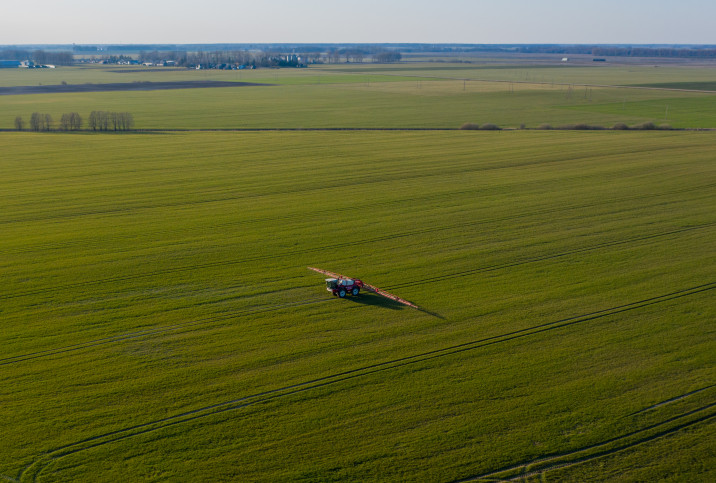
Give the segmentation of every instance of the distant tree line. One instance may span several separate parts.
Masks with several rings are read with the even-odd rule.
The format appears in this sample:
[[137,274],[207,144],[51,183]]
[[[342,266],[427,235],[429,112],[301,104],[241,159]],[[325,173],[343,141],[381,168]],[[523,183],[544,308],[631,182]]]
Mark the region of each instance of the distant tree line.
[[78,112],[73,112],[71,113],[66,113],[61,116],[60,123],[60,130],[67,131],[71,131],[80,130],[82,126],[82,119]]
[[402,56],[400,52],[393,50],[388,50],[380,47],[370,46],[361,46],[363,47],[342,48],[338,49],[334,48],[328,51],[326,58],[329,63],[339,63],[343,61],[355,63],[362,63],[366,58],[373,62],[382,63],[397,62],[401,60]]
[[[32,131],[39,132],[50,131],[54,128],[52,116],[50,114],[46,113],[33,112],[30,118],[29,125],[29,129]],[[79,113],[73,112],[71,113],[66,113],[61,116],[60,123],[57,129],[64,131],[73,131],[81,129],[82,125],[82,119]],[[21,116],[17,116],[15,119],[15,128],[19,131],[24,130],[25,123]]]
[[[163,60],[172,60],[183,66],[211,63],[217,64],[228,63],[261,67],[275,67],[275,59],[281,59],[280,53],[294,53],[307,63],[340,62],[394,62],[391,56],[381,55],[390,52],[442,52],[449,53],[472,52],[508,52],[594,55],[598,56],[684,58],[716,58],[716,45],[635,45],[595,45],[521,44],[512,45],[490,44],[368,44],[361,45],[345,44],[170,44],[149,44],[143,45],[129,44],[104,46],[90,45],[75,45],[70,48],[77,53],[113,53],[112,57],[131,56],[139,50],[144,61],[154,63]],[[31,60],[39,64],[70,65],[73,61],[71,51],[28,50],[10,47],[0,50],[0,60]],[[210,60],[218,53],[229,55],[220,59]],[[57,46],[58,49],[67,49],[67,46]],[[207,49],[215,49],[211,52],[203,52]]]
[[361,63],[367,60],[383,63],[400,61],[402,57],[400,52],[372,46],[335,49],[329,49],[326,53],[314,50],[287,54],[276,51],[252,52],[241,50],[218,50],[210,52],[160,51],[140,52],[139,57],[140,62],[150,62],[156,64],[172,61],[178,66],[192,68],[198,66],[210,68],[225,68],[229,66],[242,66],[258,68],[285,67],[298,67],[310,64],[349,62]]
[[254,55],[246,51],[224,51],[202,52],[162,51],[155,50],[150,52],[140,52],[139,57],[140,62],[150,62],[156,64],[167,61],[171,61],[175,62],[177,66],[185,67],[208,66],[231,65],[257,66],[264,66],[268,67],[272,65],[259,55]]
[[0,50],[0,59],[9,60],[15,60],[20,61],[29,60],[37,64],[45,65],[49,64],[54,65],[72,65],[74,62],[74,58],[72,52],[60,51],[56,51],[34,50],[32,51],[20,49],[9,48],[7,49]]
[[642,47],[624,48],[602,47],[595,47],[592,51],[592,55],[599,56],[614,56],[637,57],[652,57],[675,58],[716,58],[716,49],[699,49],[677,48],[646,48]]
[[[134,128],[134,119],[132,113],[126,112],[92,111],[89,116],[87,126],[88,129],[94,131],[128,131]],[[28,129],[35,132],[45,132],[54,130],[54,126],[52,116],[46,113],[33,112],[29,120]],[[76,112],[62,114],[56,130],[63,131],[77,131],[82,129],[83,123],[82,117]],[[25,122],[21,116],[17,116],[14,121],[15,129],[19,131],[25,130]]]
[[30,121],[30,130],[35,131],[48,131],[52,129],[52,118],[50,114],[34,112],[31,116]]
[[374,58],[376,62],[387,63],[397,62],[401,60],[402,57],[400,52],[394,51],[386,51],[378,53]]
[[134,119],[132,114],[128,112],[118,112],[96,111],[92,111],[88,119],[88,128],[94,131],[107,131],[111,130],[116,131],[126,131],[131,130],[134,126]]
[[583,45],[568,46],[552,45],[530,45],[528,46],[519,46],[516,50],[523,53],[544,53],[567,54],[581,54],[599,56],[630,57],[651,57],[674,58],[716,58],[716,48],[676,47],[618,46],[605,46]]
[[149,52],[140,52],[139,57],[140,62],[150,62],[154,64],[160,64],[170,61],[181,67],[194,68],[198,66],[205,68],[226,68],[242,66],[251,68],[292,67],[304,66],[310,62],[315,61],[316,56],[312,54],[282,54],[275,52],[267,52],[255,53],[244,51],[184,52],[180,51],[153,51]]

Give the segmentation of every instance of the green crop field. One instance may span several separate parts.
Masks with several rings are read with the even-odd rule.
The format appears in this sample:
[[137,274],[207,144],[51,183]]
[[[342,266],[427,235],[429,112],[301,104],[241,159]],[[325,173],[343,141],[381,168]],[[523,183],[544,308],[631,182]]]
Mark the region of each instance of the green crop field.
[[[118,134],[0,133],[0,318],[2,322],[0,368],[0,476],[9,481],[440,481],[525,479],[539,481],[712,481],[715,476],[716,321],[716,139],[712,132],[589,132],[519,130],[496,132],[454,131],[422,132],[157,132]],[[13,96],[1,98],[2,119],[11,121],[20,105],[27,112],[80,105],[85,109],[130,106],[142,127],[363,125],[377,127],[427,124],[429,113],[454,128],[465,121],[501,122],[525,116],[535,121],[542,106],[578,101],[546,85],[523,94],[524,113],[501,84],[465,95],[461,85],[408,81],[374,84],[317,85],[131,93]],[[419,311],[369,293],[340,300],[326,292],[323,277],[305,268],[315,266],[358,277],[418,304]],[[554,106],[562,120],[640,119],[646,112],[617,115],[618,101],[604,99],[605,110]],[[634,90],[634,103],[676,95]],[[683,94],[683,109],[698,110],[687,99],[714,100],[707,94]],[[713,123],[707,113],[684,116],[684,124]],[[483,97],[489,105],[478,119],[468,115]],[[224,109],[218,115],[201,110],[202,104]],[[230,112],[242,105],[251,116]]]
[[632,125],[650,122],[675,128],[716,128],[716,67],[684,67],[606,66],[602,67],[566,66],[472,66],[416,63],[401,65],[327,65],[302,69],[261,69],[250,71],[167,70],[112,66],[47,69],[4,69],[0,74],[0,86],[73,85],[119,83],[135,86],[141,82],[175,82],[210,80],[260,83],[264,86],[167,90],[0,95],[0,129],[13,129],[15,117],[20,116],[27,122],[33,112],[49,113],[57,123],[63,113],[77,112],[86,119],[92,110],[129,111],[134,115],[137,129],[237,129],[324,128],[456,129],[465,123],[492,123],[507,128],[535,128],[546,124],[556,127],[583,123],[606,127],[621,123]]

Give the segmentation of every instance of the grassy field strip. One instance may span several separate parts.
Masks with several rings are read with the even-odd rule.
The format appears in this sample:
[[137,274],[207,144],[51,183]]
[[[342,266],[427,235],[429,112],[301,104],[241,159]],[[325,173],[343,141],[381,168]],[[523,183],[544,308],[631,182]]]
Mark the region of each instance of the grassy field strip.
[[[468,77],[451,77],[420,75],[400,75],[400,77],[409,77],[434,80],[451,80],[477,82],[485,83],[518,84],[534,86],[558,86],[565,87],[569,86],[617,89],[626,89],[664,91],[681,92],[707,94],[714,94],[714,89],[703,90],[695,88],[661,87],[652,85],[648,86],[607,84],[589,83],[572,83],[560,82],[538,81],[515,80],[501,79],[492,79]],[[386,73],[379,75],[388,76],[396,76],[399,74],[390,74]]]
[[[159,209],[183,207],[248,200],[257,201],[262,198],[280,195],[290,195],[315,191],[322,192],[328,190],[376,184],[374,178],[346,184],[321,186],[320,188],[293,189],[286,191],[275,191],[258,195],[250,193],[239,195],[216,197],[199,200],[184,200],[150,204],[143,204],[118,208],[98,207],[78,212],[73,207],[71,212],[56,209],[49,213],[45,210],[30,212],[31,216],[0,219],[0,224],[8,224],[39,221],[56,221],[90,216],[133,214]],[[460,173],[471,174],[497,169],[516,169],[543,164],[542,160],[514,164],[506,164],[500,167],[485,167],[469,170],[463,168],[435,173],[419,173],[401,176],[401,181],[421,181],[428,178],[440,178]],[[460,190],[453,193],[423,196],[384,202],[379,201],[370,203],[372,207],[392,205],[396,203],[407,203],[413,201],[426,202],[430,200],[438,201],[450,196],[476,194],[484,193],[484,189]],[[338,209],[322,210],[301,215],[302,219],[315,219],[327,214],[353,211],[365,209],[363,204]],[[235,221],[220,226],[250,225],[266,221],[293,219],[296,215],[259,217],[248,220]],[[713,187],[713,183],[703,186],[652,194],[655,197]],[[647,195],[636,195],[636,197],[620,197],[617,201],[624,201],[647,198]],[[597,203],[576,205],[575,208],[594,206]],[[553,159],[551,163],[560,163],[562,159]],[[23,212],[19,210],[14,210],[18,215]],[[585,155],[583,159],[589,159],[590,155]],[[617,156],[623,156],[628,153],[621,153]],[[582,158],[572,158],[576,161]],[[603,202],[608,204],[612,200]]]
[[[494,221],[522,218],[544,213],[564,211],[574,209],[585,208],[591,206],[614,204],[629,200],[655,198],[671,194],[684,193],[692,191],[701,193],[705,196],[709,196],[709,188],[714,185],[706,185],[695,188],[682,189],[661,193],[657,193],[647,196],[625,197],[599,203],[591,203],[554,208],[535,211],[527,211],[523,213],[500,218],[495,218]],[[361,242],[369,243],[374,241],[390,239],[392,236],[401,237],[444,230],[448,230],[462,226],[478,225],[487,221],[473,222],[460,223],[453,225],[420,230],[416,230],[392,235],[365,240]],[[233,221],[221,226],[250,226],[276,220],[287,219],[286,217],[258,217],[257,219]],[[319,218],[325,213],[350,212],[362,209],[360,205],[337,210],[321,211],[315,214],[301,214],[302,219],[308,220]],[[9,248],[8,253],[17,253],[30,252],[40,247],[24,244],[15,249]],[[85,241],[80,240],[60,245],[50,245],[46,248],[68,247],[75,246],[71,243],[87,243]],[[394,202],[386,203],[388,206]],[[4,297],[0,293],[0,298]]]
[[[10,292],[0,295],[0,300],[61,291],[71,288],[151,277],[173,273],[178,273],[213,267],[222,267],[252,262],[283,258],[289,256],[325,251],[332,248],[336,249],[352,247],[384,241],[416,236],[422,234],[450,231],[460,228],[476,226],[497,221],[503,221],[573,209],[583,208],[583,206],[572,208],[565,208],[520,214],[513,217],[502,218],[497,220],[482,220],[474,222],[463,222],[452,225],[425,228],[364,239],[300,249],[293,249],[288,252],[258,255],[231,260],[224,260],[155,270],[141,274],[133,274],[57,285],[21,292]],[[712,227],[714,223],[695,226],[688,226],[671,231],[652,234],[619,241],[614,241],[550,255],[541,256],[527,261],[514,262],[494,267],[484,267],[464,272],[461,275],[489,269],[492,270],[541,260],[569,255],[575,253],[628,243],[636,242],[698,229]],[[390,286],[396,288],[413,284],[415,280],[401,284]],[[421,281],[436,281],[444,277]],[[447,277],[458,274],[448,274]]]
[[692,127],[707,129],[707,125],[713,123],[713,105],[716,93],[712,93],[710,96],[696,97],[677,97],[657,99],[631,100],[625,102],[617,100],[605,100],[588,105],[574,106],[566,105],[559,107],[559,109],[585,113],[592,113],[605,115],[609,114],[617,116],[626,111],[633,115],[651,119],[657,124],[677,125],[684,126],[689,124],[689,119],[703,119],[706,123],[693,124]]
[[[445,229],[482,224],[493,222],[514,220],[541,215],[602,206],[614,205],[628,201],[649,200],[679,194],[698,193],[702,196],[710,196],[710,191],[716,184],[711,183],[655,193],[624,196],[580,204],[563,204],[558,207],[544,208],[539,210],[525,211],[513,215],[454,225]],[[298,213],[263,215],[255,216],[249,219],[234,220],[215,226],[224,228],[252,226],[294,220],[298,217],[303,221],[326,219],[332,215],[358,213],[366,209],[361,205],[353,205]],[[484,189],[457,190],[446,193],[425,194],[417,197],[402,197],[396,200],[383,200],[371,201],[371,208],[382,207],[391,208],[396,205],[411,203],[444,202],[461,195],[476,195],[484,193]],[[5,253],[14,254],[33,252],[40,248],[46,249],[70,248],[80,245],[87,249],[87,240],[75,240],[61,243],[46,244],[41,247],[33,244],[19,244],[16,248],[5,248]],[[135,213],[142,210],[151,210],[171,207],[192,206],[198,204],[232,202],[242,198],[232,197],[213,198],[197,201],[187,201],[140,207],[131,209]],[[32,221],[56,220],[58,216],[48,216],[40,218],[21,218],[9,220],[0,220],[0,224],[21,223]],[[92,213],[67,215],[70,217],[95,216],[126,213],[128,209],[119,209]]]
[[324,303],[331,299],[322,298],[313,300],[292,302],[268,307],[264,306],[230,314],[217,315],[174,325],[154,327],[138,331],[129,332],[61,347],[57,347],[40,351],[0,358],[0,366],[13,364],[33,359],[58,355],[113,343],[165,334],[171,332],[185,331],[196,326],[204,327],[207,323],[213,323],[250,316],[262,313],[278,311],[283,309]]
[[712,403],[705,406],[695,409],[623,435],[570,452],[524,463],[490,473],[458,480],[462,482],[469,481],[511,481],[528,479],[548,472],[553,470],[565,468],[617,453],[671,434],[701,423],[710,423],[712,419],[716,417],[716,403]]
[[685,71],[695,84],[713,82],[715,76],[713,67],[690,68],[663,66],[656,69],[652,66],[582,66],[556,65],[536,66],[527,64],[498,66],[467,64],[425,64],[407,65],[403,64],[387,65],[351,64],[348,68],[345,64],[313,66],[306,69],[264,69],[235,71],[176,69],[170,68],[146,70],[133,67],[109,66],[97,66],[72,68],[62,67],[53,70],[7,69],[0,78],[0,86],[61,84],[62,80],[69,84],[94,83],[206,80],[265,82],[269,83],[290,84],[351,82],[352,77],[359,76],[359,82],[379,82],[383,74],[404,75],[432,75],[445,77],[457,72],[461,77],[478,76],[490,80],[506,79],[514,82],[520,80],[574,84],[593,82],[604,84],[625,84],[684,83]]
[[[670,106],[668,123],[677,128],[714,128],[713,104],[714,92],[664,90],[630,87],[588,87],[586,84],[610,86],[593,81],[578,83],[523,80],[514,81],[486,78],[467,81],[449,78],[445,80],[423,78],[416,72],[417,77],[393,77],[375,74],[376,81],[353,74],[337,74],[335,84],[308,82],[310,76],[270,87],[221,88],[122,93],[46,94],[6,96],[0,110],[0,128],[12,129],[15,116],[29,117],[28,105],[41,112],[49,112],[56,120],[65,112],[79,112],[84,118],[94,109],[132,111],[139,130],[184,129],[220,130],[225,129],[332,129],[336,128],[359,129],[456,129],[465,122],[494,123],[504,127],[536,127],[542,124],[561,125],[580,123],[610,126],[618,122],[633,124],[663,119],[666,105]],[[652,100],[660,109],[646,109],[638,102]],[[609,105],[611,109],[591,109],[602,105]],[[574,112],[564,106],[575,108]]]
[[[356,65],[349,67],[325,66],[303,70],[258,71],[249,73],[213,71],[179,71],[114,73],[112,68],[80,69],[59,69],[55,72],[3,72],[0,84],[45,84],[128,81],[206,80],[267,82],[280,85],[269,88],[270,93],[232,94],[211,92],[157,91],[152,95],[137,93],[123,93],[121,101],[115,93],[32,95],[6,100],[0,110],[0,127],[11,129],[16,115],[29,116],[28,107],[51,113],[57,119],[63,112],[78,111],[85,117],[92,109],[125,110],[130,109],[134,112],[138,128],[217,129],[250,128],[333,128],[339,126],[351,128],[457,128],[464,122],[489,122],[515,127],[525,123],[532,128],[544,123],[556,125],[582,122],[607,125],[622,121],[630,124],[661,119],[666,103],[675,117],[666,121],[677,127],[714,128],[713,103],[702,93],[691,91],[639,90],[637,85],[683,81],[684,70],[671,68],[593,68],[560,66],[548,69],[522,69],[448,68],[444,70],[414,66],[389,68]],[[462,78],[474,78],[473,85],[477,83],[519,87],[518,92],[472,92],[463,83]],[[452,82],[434,91],[438,102],[425,101],[427,87],[416,89],[416,78],[439,77],[448,81],[430,80],[425,83]],[[713,68],[689,71],[689,77],[709,85],[716,76]],[[593,99],[581,99],[581,92],[565,98],[564,86],[595,90]],[[632,102],[648,99],[658,99],[659,109],[646,109]],[[586,111],[560,112],[565,104],[584,107]],[[601,104],[612,104],[610,109],[588,109]],[[585,87],[589,85],[620,86],[631,88],[627,92],[621,87]],[[456,69],[462,74],[459,78],[449,77]],[[695,103],[681,102],[693,95]],[[388,84],[396,86],[381,92]]]
[[119,83],[134,84],[144,82],[178,82],[195,81],[251,82],[271,85],[340,84],[355,82],[392,82],[392,79],[382,79],[378,76],[359,75],[359,80],[346,74],[316,69],[264,69],[233,71],[213,70],[176,69],[170,68],[147,70],[117,66],[97,66],[92,68],[74,67],[60,67],[51,71],[38,72],[31,69],[15,69],[4,71],[0,77],[0,86],[5,87],[30,86],[60,86],[65,81],[69,86],[81,84],[108,84]]
[[50,450],[34,461],[20,473],[19,481],[35,480],[46,466],[56,459],[85,450],[105,445],[150,432],[167,428],[205,417],[236,410],[311,390],[380,372],[477,349],[595,320],[657,304],[703,293],[716,289],[716,281],[698,286],[692,287],[583,315],[541,324],[496,336],[374,364],[271,390],[211,405],[168,417],[94,436]]
[[[299,301],[273,306],[253,308],[237,313],[209,317],[169,326],[159,327],[92,340],[82,343],[0,358],[0,365],[7,365],[38,358],[58,355],[103,345],[172,332],[184,332],[193,328],[204,328],[208,322],[212,324],[229,320],[233,321],[238,318],[254,314],[279,310],[291,307],[325,302],[331,299],[318,299],[301,302]],[[704,225],[688,227],[672,231],[599,244],[589,247],[583,247],[564,252],[490,266],[485,266],[463,271],[444,274],[419,280],[412,280],[386,287],[391,290],[412,286],[421,283],[432,283],[480,273],[490,272],[532,263],[559,258],[581,253],[635,243],[711,227],[716,223]],[[127,280],[127,276],[122,278],[88,282],[82,284],[113,282],[120,280]],[[306,288],[312,285],[297,286],[293,284],[293,288]],[[424,309],[427,314],[434,315],[430,310]],[[193,270],[198,267],[186,267]],[[151,276],[156,274],[145,274],[145,276]]]
[[[707,133],[667,132],[523,132],[217,133],[208,132],[118,136],[2,134],[0,193],[0,249],[2,341],[0,406],[8,419],[0,443],[0,473],[17,480],[81,480],[91,473],[104,480],[199,479],[210,471],[220,480],[400,480],[443,481],[484,474],[602,444],[713,403],[712,334],[714,279],[714,137]],[[706,439],[714,434],[710,422],[670,433],[668,440],[682,448],[678,462],[661,458],[667,438],[582,465],[548,472],[597,472],[607,458],[615,468],[640,468],[632,456],[651,462],[642,479],[669,468],[698,476],[688,457],[709,458],[706,445],[690,448],[696,430]],[[342,301],[327,294],[321,278],[305,267],[316,266],[358,277],[425,307],[425,312],[397,307],[370,293]],[[645,436],[697,419],[696,413],[646,432]]]
[[[499,158],[476,164],[474,159],[462,152],[459,160],[451,160],[449,168],[437,165],[423,165],[419,171],[395,162],[388,166],[380,166],[380,172],[364,171],[354,172],[352,176],[325,173],[322,182],[318,183],[313,179],[306,180],[302,183],[278,183],[274,186],[264,183],[255,189],[244,187],[244,191],[231,197],[222,197],[188,201],[184,199],[156,203],[153,196],[151,204],[138,204],[146,201],[141,198],[119,209],[114,207],[105,211],[106,206],[100,205],[88,211],[84,205],[81,212],[54,209],[49,215],[44,207],[38,207],[38,211],[31,214],[42,213],[42,217],[0,219],[0,223],[22,221],[40,221],[95,214],[111,214],[139,208],[161,208],[226,201],[249,199],[256,201],[264,197],[292,194],[306,194],[334,189],[354,188],[367,185],[388,184],[383,177],[398,178],[403,182],[427,180],[429,178],[442,178],[452,175],[461,177],[493,171],[506,172],[512,169],[558,165],[566,161],[573,163],[594,159],[593,153],[582,149],[564,149],[548,157],[531,155],[520,148],[513,149],[508,146],[510,140],[505,136],[503,148]],[[14,207],[12,203],[17,203],[16,194],[31,191],[37,183],[49,180],[32,173],[30,178],[19,181],[12,179],[6,181],[7,187],[2,194],[7,200],[9,208],[15,208],[11,212],[24,212]],[[49,191],[43,182],[43,195],[65,196],[76,193],[76,179],[74,176],[66,186],[56,185]],[[629,148],[625,146],[619,150],[601,154],[600,160],[626,159],[629,155],[643,153],[643,147]],[[665,155],[682,150],[683,146],[662,146],[658,149]],[[161,174],[163,167],[149,170],[141,170],[148,175]],[[101,143],[101,139],[89,137],[89,141]],[[357,158],[356,162],[366,163],[365,159]],[[83,174],[80,178],[91,178],[91,175]],[[574,175],[576,179],[590,175]],[[13,184],[18,184],[17,188],[13,189]],[[455,134],[464,137],[465,133]],[[463,137],[463,142],[470,138]],[[66,209],[77,209],[72,206]]]
[[715,67],[690,68],[661,66],[657,69],[652,66],[581,66],[559,65],[534,66],[530,65],[517,66],[511,65],[497,66],[479,65],[439,65],[351,66],[350,70],[342,66],[323,66],[322,69],[333,72],[340,72],[346,75],[358,72],[365,74],[420,75],[441,77],[460,80],[464,78],[473,77],[488,81],[527,82],[574,85],[593,83],[605,85],[625,85],[632,86],[662,84],[684,84],[685,73],[695,81],[690,84],[698,87],[701,84],[711,85],[716,77]]
[[716,223],[711,223],[703,225],[686,227],[672,231],[636,237],[628,239],[603,243],[587,247],[583,247],[559,253],[552,254],[491,266],[482,267],[458,272],[454,272],[418,280],[386,286],[387,289],[396,289],[409,286],[413,286],[417,283],[429,283],[451,279],[457,277],[467,276],[472,274],[497,270],[558,258],[591,251],[644,241],[701,229],[713,227]]

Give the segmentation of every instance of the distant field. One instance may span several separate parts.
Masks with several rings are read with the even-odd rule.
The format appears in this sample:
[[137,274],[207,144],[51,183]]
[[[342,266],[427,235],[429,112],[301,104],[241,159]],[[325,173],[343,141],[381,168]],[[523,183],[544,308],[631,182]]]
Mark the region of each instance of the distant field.
[[[15,117],[41,111],[58,120],[64,112],[131,112],[141,133],[0,133],[0,321],[0,421],[0,478],[12,481],[260,481],[329,480],[376,481],[544,480],[591,481],[711,481],[715,479],[716,355],[716,243],[716,140],[712,132],[662,131],[643,132],[529,130],[541,125],[665,123],[676,128],[716,128],[716,95],[714,91],[715,67],[551,64],[545,57],[536,62],[484,58],[484,63],[333,64],[300,69],[213,71],[105,66],[0,71],[0,88],[56,91],[0,97],[0,130],[12,130]],[[371,294],[339,301],[325,291],[323,277],[305,269],[310,265],[356,276],[419,304],[417,311]],[[358,128],[361,132],[211,132],[215,130]],[[203,82],[232,87],[136,91],[140,85],[191,86]],[[514,128],[499,132],[456,131],[465,122]],[[82,92],[57,92],[57,85]]]
[[121,83],[110,83],[96,84],[92,83],[80,84],[71,84],[24,86],[0,87],[0,95],[56,94],[73,93],[100,92],[133,91],[147,91],[204,88],[258,86],[262,84],[238,82],[216,81],[177,81],[173,82],[143,82]]
[[518,65],[512,64],[496,65],[492,63],[478,64],[425,63],[380,65],[328,65],[321,68],[332,72],[393,75],[482,80],[522,82],[532,82],[582,85],[587,84],[632,86],[692,82],[697,85],[716,81],[716,66],[707,67],[697,66],[619,65],[594,65],[590,66],[563,64],[557,60],[552,64],[530,64]]
[[[147,82],[167,82],[207,80],[218,81],[239,81],[293,85],[321,83],[326,84],[364,81],[369,77],[359,75],[351,76],[323,69],[267,69],[245,70],[203,70],[167,68],[153,68],[139,69],[135,67],[107,66],[58,67],[57,69],[0,69],[0,86],[14,86],[60,84],[64,81],[69,85],[90,83]],[[374,76],[374,82],[391,82],[402,79]]]
[[716,81],[710,81],[708,82],[674,82],[666,83],[644,84],[641,86],[646,87],[673,89],[698,90],[711,91],[716,91]]
[[[0,133],[0,226],[1,408],[0,477],[22,481],[236,480],[241,481],[348,480],[454,481],[469,478],[502,479],[526,475],[533,479],[713,481],[714,473],[716,269],[716,139],[711,132],[210,132],[107,135]],[[593,91],[593,104],[556,89],[461,93],[461,84],[306,86],[52,96],[13,96],[10,107],[3,97],[2,120],[17,110],[131,106],[142,126],[189,125],[270,125],[329,120],[397,125],[433,110],[440,120],[507,120],[505,109],[534,120],[545,96],[566,119],[586,115],[580,106],[608,105],[610,92]],[[309,264],[360,277],[419,304],[422,312],[368,294],[340,301],[325,292],[323,278],[305,268]],[[350,111],[341,117],[334,109],[338,101]],[[596,112],[594,120],[619,116]]]
[[534,128],[544,124],[555,126],[582,123],[610,127],[617,123],[638,124],[646,122],[665,123],[677,128],[716,128],[716,94],[647,89],[585,86],[579,84],[606,85],[627,85],[671,82],[678,78],[702,87],[716,82],[716,69],[701,68],[593,67],[540,67],[478,68],[474,66],[417,64],[384,66],[343,64],[303,69],[260,69],[253,71],[222,71],[117,69],[117,66],[34,70],[6,69],[0,72],[0,86],[33,86],[37,89],[49,89],[66,81],[64,88],[86,90],[89,82],[98,88],[123,84],[129,89],[147,82],[173,86],[199,82],[245,82],[273,85],[266,87],[191,89],[145,92],[132,90],[119,96],[114,92],[81,92],[5,96],[0,106],[0,128],[12,129],[17,115],[27,120],[33,112],[50,113],[56,121],[66,112],[77,112],[86,118],[92,110],[132,112],[138,129],[405,128],[455,129],[464,123],[491,123],[510,128]]

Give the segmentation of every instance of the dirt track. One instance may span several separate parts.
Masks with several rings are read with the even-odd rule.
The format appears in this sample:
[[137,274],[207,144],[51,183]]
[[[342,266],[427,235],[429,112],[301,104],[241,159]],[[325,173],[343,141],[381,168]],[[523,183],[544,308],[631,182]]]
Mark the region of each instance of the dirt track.
[[81,84],[24,86],[0,87],[0,95],[50,94],[65,93],[127,91],[140,91],[201,88],[236,87],[259,86],[266,86],[270,84],[263,84],[244,82],[212,81],[177,81],[175,82],[133,82],[129,83]]

